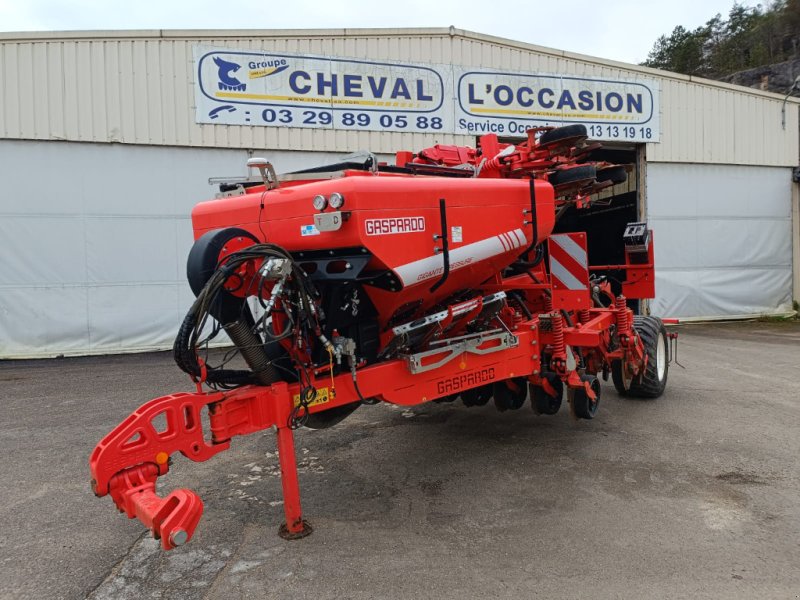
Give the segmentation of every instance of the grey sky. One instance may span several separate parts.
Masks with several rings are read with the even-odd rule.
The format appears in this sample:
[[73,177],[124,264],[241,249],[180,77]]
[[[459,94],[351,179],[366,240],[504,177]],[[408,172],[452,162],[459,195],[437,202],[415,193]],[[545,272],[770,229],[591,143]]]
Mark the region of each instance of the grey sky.
[[[531,0],[482,1],[468,0],[454,1],[408,0],[389,2],[358,0],[347,2],[310,0],[136,0],[0,0],[0,31],[111,29],[257,29],[367,27],[443,27],[450,26],[575,52],[632,63],[643,61],[657,37],[679,25],[691,28],[701,25],[718,13],[727,14],[734,0],[604,0],[574,0],[570,2]],[[753,6],[756,0],[745,0],[742,4]]]

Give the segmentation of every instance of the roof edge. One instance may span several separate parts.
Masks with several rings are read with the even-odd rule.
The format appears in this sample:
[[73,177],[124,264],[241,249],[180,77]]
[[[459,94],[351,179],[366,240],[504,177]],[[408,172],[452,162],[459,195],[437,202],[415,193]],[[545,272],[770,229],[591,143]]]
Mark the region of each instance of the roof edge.
[[205,29],[152,29],[130,30],[79,30],[0,32],[0,41],[28,41],[51,40],[96,39],[150,39],[255,38],[314,37],[366,36],[381,35],[401,36],[413,34],[448,36],[453,35],[454,27],[406,28],[388,28],[343,28],[321,29],[227,29],[223,30]]
[[[651,77],[680,81],[747,94],[768,99],[783,101],[784,95],[729,83],[652,68],[538,45],[458,28],[452,26],[446,27],[412,28],[346,28],[324,29],[237,29],[227,30],[191,29],[96,30],[4,32],[0,32],[0,42],[72,41],[82,39],[96,40],[103,39],[196,39],[316,37],[375,36],[397,36],[420,35],[460,37],[465,39],[485,42],[508,47],[586,63],[640,73]],[[800,98],[790,96],[787,101],[800,104]]]

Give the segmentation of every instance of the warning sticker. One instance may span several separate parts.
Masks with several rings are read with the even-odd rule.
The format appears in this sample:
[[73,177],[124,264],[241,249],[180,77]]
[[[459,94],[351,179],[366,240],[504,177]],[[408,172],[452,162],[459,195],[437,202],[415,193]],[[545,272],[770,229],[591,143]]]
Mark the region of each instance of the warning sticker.
[[454,243],[460,243],[463,241],[462,228],[461,226],[452,226],[451,229],[451,241]]
[[[308,404],[309,407],[327,403],[330,399],[329,388],[325,387],[326,388],[318,388],[316,391],[316,395],[314,399]],[[300,395],[296,394],[293,398],[294,405],[299,407],[300,403]]]
[[300,228],[301,236],[305,236],[320,235],[320,230],[313,224],[308,225],[302,225]]

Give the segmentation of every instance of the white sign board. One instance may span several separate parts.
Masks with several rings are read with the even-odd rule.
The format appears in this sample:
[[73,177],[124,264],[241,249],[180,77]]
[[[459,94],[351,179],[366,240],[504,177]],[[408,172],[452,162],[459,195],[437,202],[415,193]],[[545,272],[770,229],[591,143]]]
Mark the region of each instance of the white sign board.
[[198,74],[196,88],[197,121],[205,123],[362,130],[424,132],[431,131],[452,132],[452,92],[449,86],[452,80],[448,67],[429,65],[410,65],[395,63],[207,48],[198,45],[195,49],[195,62]]
[[554,75],[471,70],[447,65],[398,63],[194,46],[196,75],[196,122],[231,125],[320,128],[348,130],[449,133],[475,135],[495,133],[503,137],[522,137],[528,128],[583,123],[592,139],[658,143],[660,135],[658,82],[651,80],[610,80]]
[[590,138],[602,140],[624,140],[638,142],[658,142],[660,137],[657,83],[652,81],[609,80],[538,74],[525,74],[455,69],[457,99],[455,113],[456,133],[467,134],[495,133],[501,136],[524,136],[527,129],[540,126],[559,126],[572,123],[580,123],[586,125]]

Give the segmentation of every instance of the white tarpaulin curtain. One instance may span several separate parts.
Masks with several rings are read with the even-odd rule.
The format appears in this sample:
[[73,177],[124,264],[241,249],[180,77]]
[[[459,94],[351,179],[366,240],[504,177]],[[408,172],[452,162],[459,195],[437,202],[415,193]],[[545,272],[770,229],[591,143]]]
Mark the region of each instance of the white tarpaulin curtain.
[[[4,188],[0,195],[0,238],[3,244],[0,265],[0,358],[51,356],[62,354],[110,353],[168,347],[194,297],[186,282],[186,258],[193,241],[190,213],[195,203],[213,197],[216,190],[207,183],[210,176],[246,176],[246,150],[196,149],[84,143],[12,141],[0,141],[0,166]],[[266,154],[280,171],[310,166],[308,154],[283,152]],[[315,161],[323,161],[331,157],[322,153]]]
[[647,163],[647,220],[654,231],[656,275],[656,298],[650,305],[654,315],[675,317],[716,317],[773,314],[791,310],[792,274],[791,201],[791,169],[775,167],[662,163]]

